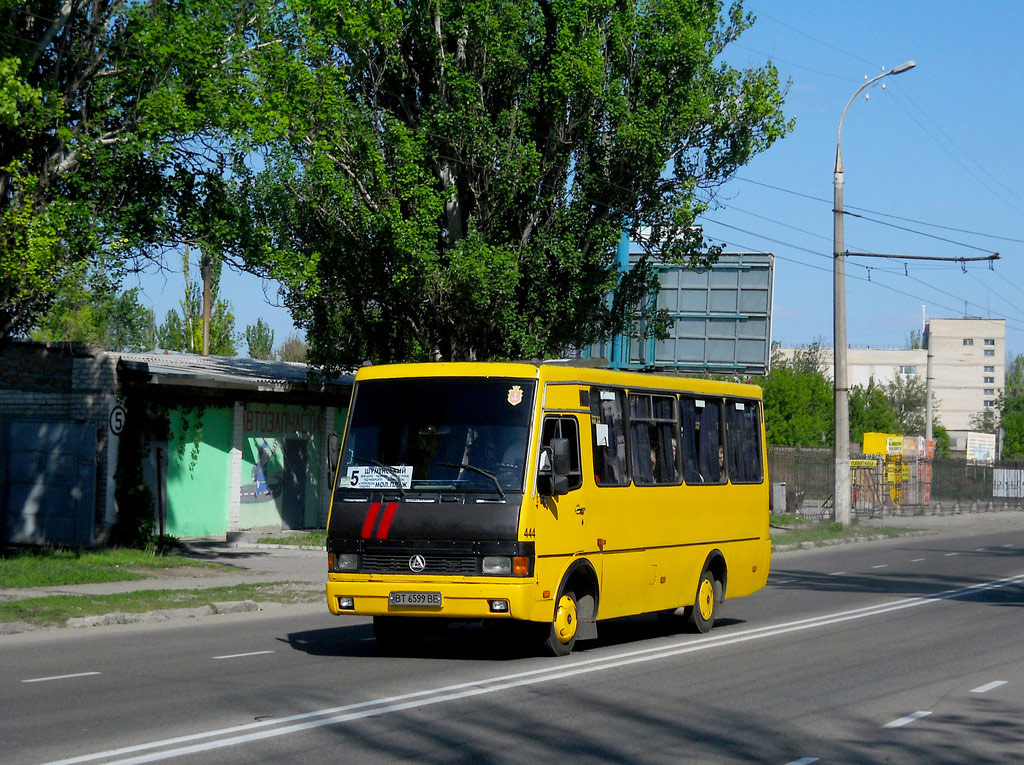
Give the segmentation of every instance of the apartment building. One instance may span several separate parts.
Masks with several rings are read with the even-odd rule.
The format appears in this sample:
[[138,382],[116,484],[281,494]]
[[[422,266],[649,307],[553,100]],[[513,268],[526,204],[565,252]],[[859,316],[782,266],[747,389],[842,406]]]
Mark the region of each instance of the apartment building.
[[[925,324],[923,349],[906,349],[849,348],[847,352],[848,376],[851,386],[866,386],[873,377],[877,384],[887,384],[899,375],[926,379],[929,353],[932,361],[932,387],[935,404],[935,414],[950,433],[953,450],[965,450],[971,418],[995,407],[997,398],[1004,386],[1006,361],[1005,322],[1001,320],[974,318],[932,319]],[[832,348],[822,349],[823,372],[831,379],[833,367]],[[795,352],[795,348],[783,348],[781,353],[788,358]]]

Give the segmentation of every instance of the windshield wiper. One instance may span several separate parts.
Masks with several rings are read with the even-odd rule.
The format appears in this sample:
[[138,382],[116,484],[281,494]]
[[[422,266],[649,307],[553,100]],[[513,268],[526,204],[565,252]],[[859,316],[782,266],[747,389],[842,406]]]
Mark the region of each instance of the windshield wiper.
[[356,455],[352,458],[357,461],[377,467],[384,471],[387,477],[394,481],[395,487],[401,496],[404,496],[401,477],[397,471],[392,467],[374,459]]
[[438,463],[442,466],[466,469],[484,476],[492,481],[503,500],[506,500],[506,496],[502,488],[499,480],[495,474],[491,472],[467,463]]

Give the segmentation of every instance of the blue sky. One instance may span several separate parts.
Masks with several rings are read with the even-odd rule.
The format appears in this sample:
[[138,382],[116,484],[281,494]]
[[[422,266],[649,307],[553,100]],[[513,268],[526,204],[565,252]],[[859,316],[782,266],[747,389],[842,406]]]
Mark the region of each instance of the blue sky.
[[758,157],[718,191],[717,206],[702,221],[706,235],[734,250],[770,251],[776,254],[773,337],[788,346],[820,340],[832,345],[832,202],[836,136],[842,108],[865,80],[912,59],[915,69],[876,82],[850,106],[843,124],[844,208],[892,226],[846,216],[845,239],[848,251],[972,258],[998,252],[1002,258],[993,265],[919,262],[853,258],[847,260],[848,341],[853,346],[904,347],[911,331],[921,327],[922,305],[929,318],[976,316],[1006,319],[1009,357],[1024,352],[1024,269],[1022,262],[1024,195],[1020,181],[1024,170],[1021,148],[1024,2],[789,2],[753,0],[745,6],[759,18],[725,56],[735,67],[757,65],[770,57],[790,84],[785,111],[796,120],[795,132]]
[[[848,339],[852,346],[904,347],[912,330],[921,328],[922,305],[928,318],[979,316],[1006,319],[1008,358],[1024,351],[1024,205],[1024,154],[1020,147],[1024,117],[1024,1],[985,2],[748,0],[745,7],[759,19],[724,56],[734,67],[759,66],[770,57],[789,84],[785,113],[796,120],[795,132],[758,157],[718,190],[715,205],[701,221],[707,237],[733,251],[764,251],[776,253],[773,338],[787,345],[832,341],[832,200],[836,134],[843,107],[864,80],[911,59],[917,68],[876,84],[849,107],[842,133],[845,209],[892,225],[846,216],[845,237],[848,251],[971,258],[997,252],[1003,257],[993,265],[921,262],[852,258],[847,261]],[[221,295],[233,303],[238,331],[262,317],[274,329],[276,344],[295,331],[286,309],[277,305],[275,285],[225,271]],[[143,278],[144,300],[155,309],[159,320],[182,297],[181,275]]]

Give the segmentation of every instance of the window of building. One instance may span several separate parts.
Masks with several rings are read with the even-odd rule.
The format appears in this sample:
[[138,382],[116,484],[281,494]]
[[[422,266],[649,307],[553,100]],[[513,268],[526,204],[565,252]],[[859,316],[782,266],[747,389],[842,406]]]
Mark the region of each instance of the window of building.
[[984,345],[987,346],[995,346],[995,339],[985,339],[984,341]]
[[984,366],[984,372],[987,373],[994,373],[994,366]]
[[964,338],[962,342],[964,347],[965,346],[973,346],[974,342],[972,338]]
[[986,376],[984,379],[984,383],[987,384],[994,384],[994,379],[996,379],[992,376]]
[[992,408],[994,405],[994,401],[992,400],[984,400],[984,407],[987,408]]
[[990,357],[995,355],[995,353],[994,349],[985,349],[984,351],[984,355]]
[[590,399],[595,479],[600,486],[621,486],[629,484],[629,475],[627,469],[626,438],[624,419],[624,393],[621,391],[592,389]]
[[569,491],[579,489],[582,485],[582,474],[580,462],[579,429],[576,418],[571,416],[549,417],[544,420],[541,439],[541,446],[548,446],[555,437],[569,440],[570,468],[568,476],[568,485]]
[[902,365],[898,368],[900,374],[904,375],[913,376],[917,376],[917,370],[916,365]]
[[985,388],[983,392],[984,395],[991,396],[995,395],[995,392],[993,388]]
[[729,478],[734,483],[760,483],[763,479],[760,430],[757,403],[750,401],[726,401],[727,442],[729,461]]
[[723,483],[725,479],[722,429],[723,419],[721,415],[722,400],[707,398],[680,399],[681,431],[681,441],[683,460],[683,476],[686,483]]
[[677,456],[678,430],[674,396],[643,394],[629,394],[630,417],[629,423],[634,482],[638,485],[679,484],[680,480]]

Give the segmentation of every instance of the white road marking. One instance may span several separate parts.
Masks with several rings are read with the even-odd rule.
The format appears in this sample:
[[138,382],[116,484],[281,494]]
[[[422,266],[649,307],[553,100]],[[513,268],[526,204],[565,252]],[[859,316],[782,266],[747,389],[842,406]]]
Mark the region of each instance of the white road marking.
[[925,560],[925,558],[919,558],[915,559],[912,559],[911,562],[921,562]]
[[880,569],[888,567],[888,564],[877,564],[879,565],[874,565],[870,567],[873,569]]
[[781,580],[770,582],[774,585],[779,585],[789,583],[795,581],[794,579],[785,579]]
[[846,574],[848,572],[842,571],[837,571],[839,572],[834,572],[828,575],[833,576],[838,576]]
[[959,553],[957,552],[950,552],[945,554],[944,553],[944,557],[951,557],[959,555]]
[[98,675],[102,673],[94,670],[89,672],[86,672],[54,676],[27,679],[20,681],[23,683],[34,683],[51,681]]
[[[944,591],[925,596],[916,596],[859,608],[721,635],[710,634],[671,645],[630,650],[608,656],[582,659],[553,667],[549,666],[437,688],[426,689],[396,696],[352,704],[134,745],[60,760],[50,765],[65,765],[135,755],[118,761],[124,763],[141,763],[200,753],[328,726],[499,692],[519,687],[535,685],[646,662],[737,644],[889,613],[1024,583],[1024,572],[1015,576]],[[258,729],[277,726],[269,730]]]
[[986,547],[982,547],[980,548],[976,548],[975,551],[978,552],[982,552],[988,549]]
[[816,762],[820,759],[819,758],[811,757],[806,757],[799,759],[786,764],[788,765],[810,765]]
[[228,659],[246,657],[260,655],[271,654],[275,652],[272,650],[265,650],[263,651],[259,651],[227,655],[215,656],[211,658],[217,660],[224,659]]
[[914,722],[931,714],[931,711],[917,711],[917,712],[887,723],[882,727],[886,728],[898,728]]
[[1000,680],[991,682],[973,689],[969,692],[979,694],[984,693],[1006,684],[1009,682]]

